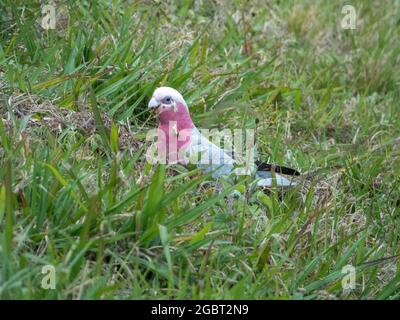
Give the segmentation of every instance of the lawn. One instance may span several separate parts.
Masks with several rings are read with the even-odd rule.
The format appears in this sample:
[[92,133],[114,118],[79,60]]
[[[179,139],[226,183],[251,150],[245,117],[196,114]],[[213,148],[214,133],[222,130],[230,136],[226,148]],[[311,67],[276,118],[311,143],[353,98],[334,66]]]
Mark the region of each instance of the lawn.
[[[281,1],[277,0],[127,1],[53,1],[49,10],[45,1],[0,0],[0,194],[0,299],[400,299],[400,1]],[[259,159],[297,169],[302,173],[298,187],[284,192],[273,188],[267,193],[253,188],[248,178],[231,181],[215,181],[198,170],[177,165],[152,165],[146,161],[146,133],[157,126],[157,120],[146,108],[152,93],[158,86],[170,86],[180,91],[188,104],[194,123],[200,128],[219,129],[255,129]],[[343,28],[344,4],[354,5],[356,16],[355,30]],[[231,197],[235,189],[243,196]]]

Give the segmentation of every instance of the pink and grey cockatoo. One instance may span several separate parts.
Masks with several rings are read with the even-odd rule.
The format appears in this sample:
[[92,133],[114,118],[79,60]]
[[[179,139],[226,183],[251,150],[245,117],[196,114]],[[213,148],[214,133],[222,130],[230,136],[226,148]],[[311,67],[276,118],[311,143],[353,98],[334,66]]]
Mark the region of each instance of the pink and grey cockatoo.
[[[159,125],[158,130],[158,146],[159,152],[164,153],[166,163],[180,163],[184,165],[189,163],[193,163],[206,172],[213,172],[211,177],[216,178],[226,176],[243,174],[243,168],[237,168],[237,160],[221,148],[211,141],[193,124],[187,104],[181,94],[175,89],[168,87],[160,87],[155,90],[148,105],[148,109],[155,109],[158,114]],[[284,187],[292,186],[296,183],[277,173],[272,175],[271,170],[281,173],[291,175],[300,175],[296,170],[279,166],[273,166],[269,164],[256,161],[247,166],[247,174],[252,174],[257,180],[257,185],[263,187],[269,187],[274,185]]]

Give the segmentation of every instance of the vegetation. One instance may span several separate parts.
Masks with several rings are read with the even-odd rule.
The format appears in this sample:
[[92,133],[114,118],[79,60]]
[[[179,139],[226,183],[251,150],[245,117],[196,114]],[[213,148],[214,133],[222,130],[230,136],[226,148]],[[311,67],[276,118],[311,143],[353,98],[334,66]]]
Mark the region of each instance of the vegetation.
[[[54,2],[57,28],[46,30],[41,26],[46,13],[42,13],[43,2],[0,0],[0,203],[0,298],[5,299],[303,299],[398,299],[400,295],[399,249],[400,245],[400,113],[399,106],[400,63],[399,1],[351,1],[357,12],[356,30],[346,30],[341,27],[343,1],[231,1],[58,1]],[[178,166],[152,166],[143,159],[148,145],[144,141],[147,130],[158,125],[146,106],[154,88],[162,84],[180,90],[188,103],[196,126],[206,128],[257,128],[259,159],[296,168],[303,173],[302,186],[288,192],[253,190],[246,179],[216,187],[209,175]],[[347,265],[355,266],[356,286],[354,290],[342,290],[343,267]],[[47,265],[54,266],[56,273],[56,289],[44,289],[42,268]],[[246,196],[235,198],[230,196],[235,188]]]

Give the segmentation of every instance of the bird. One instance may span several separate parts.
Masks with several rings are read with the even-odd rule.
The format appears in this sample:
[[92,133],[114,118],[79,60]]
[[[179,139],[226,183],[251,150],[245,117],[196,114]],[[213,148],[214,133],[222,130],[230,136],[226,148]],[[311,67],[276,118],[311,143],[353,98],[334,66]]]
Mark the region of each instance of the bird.
[[245,168],[238,166],[239,157],[235,157],[234,153],[227,152],[219,146],[211,141],[203,134],[203,130],[199,130],[194,124],[190,115],[188,106],[182,95],[176,89],[169,87],[161,87],[156,88],[148,104],[148,109],[156,112],[158,116],[157,145],[159,159],[163,159],[167,164],[179,163],[183,165],[194,164],[204,172],[207,173],[212,172],[211,176],[215,179],[223,177],[237,176],[244,174],[252,175],[255,179],[257,186],[264,187],[270,187],[274,186],[283,187],[288,187],[295,186],[296,182],[285,177],[283,175],[297,176],[301,173],[294,169],[282,166],[271,164],[257,160],[248,164]]

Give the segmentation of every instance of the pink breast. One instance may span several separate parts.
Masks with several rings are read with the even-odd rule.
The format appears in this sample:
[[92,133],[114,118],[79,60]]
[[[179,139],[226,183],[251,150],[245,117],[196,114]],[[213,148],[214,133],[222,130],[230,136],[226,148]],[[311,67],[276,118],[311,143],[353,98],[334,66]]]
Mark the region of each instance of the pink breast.
[[158,129],[158,146],[159,154],[164,156],[167,163],[173,164],[178,162],[184,164],[183,154],[189,145],[192,132],[194,126],[187,109],[183,104],[177,102],[177,112],[169,108],[166,110],[161,110],[159,117],[160,123]]

